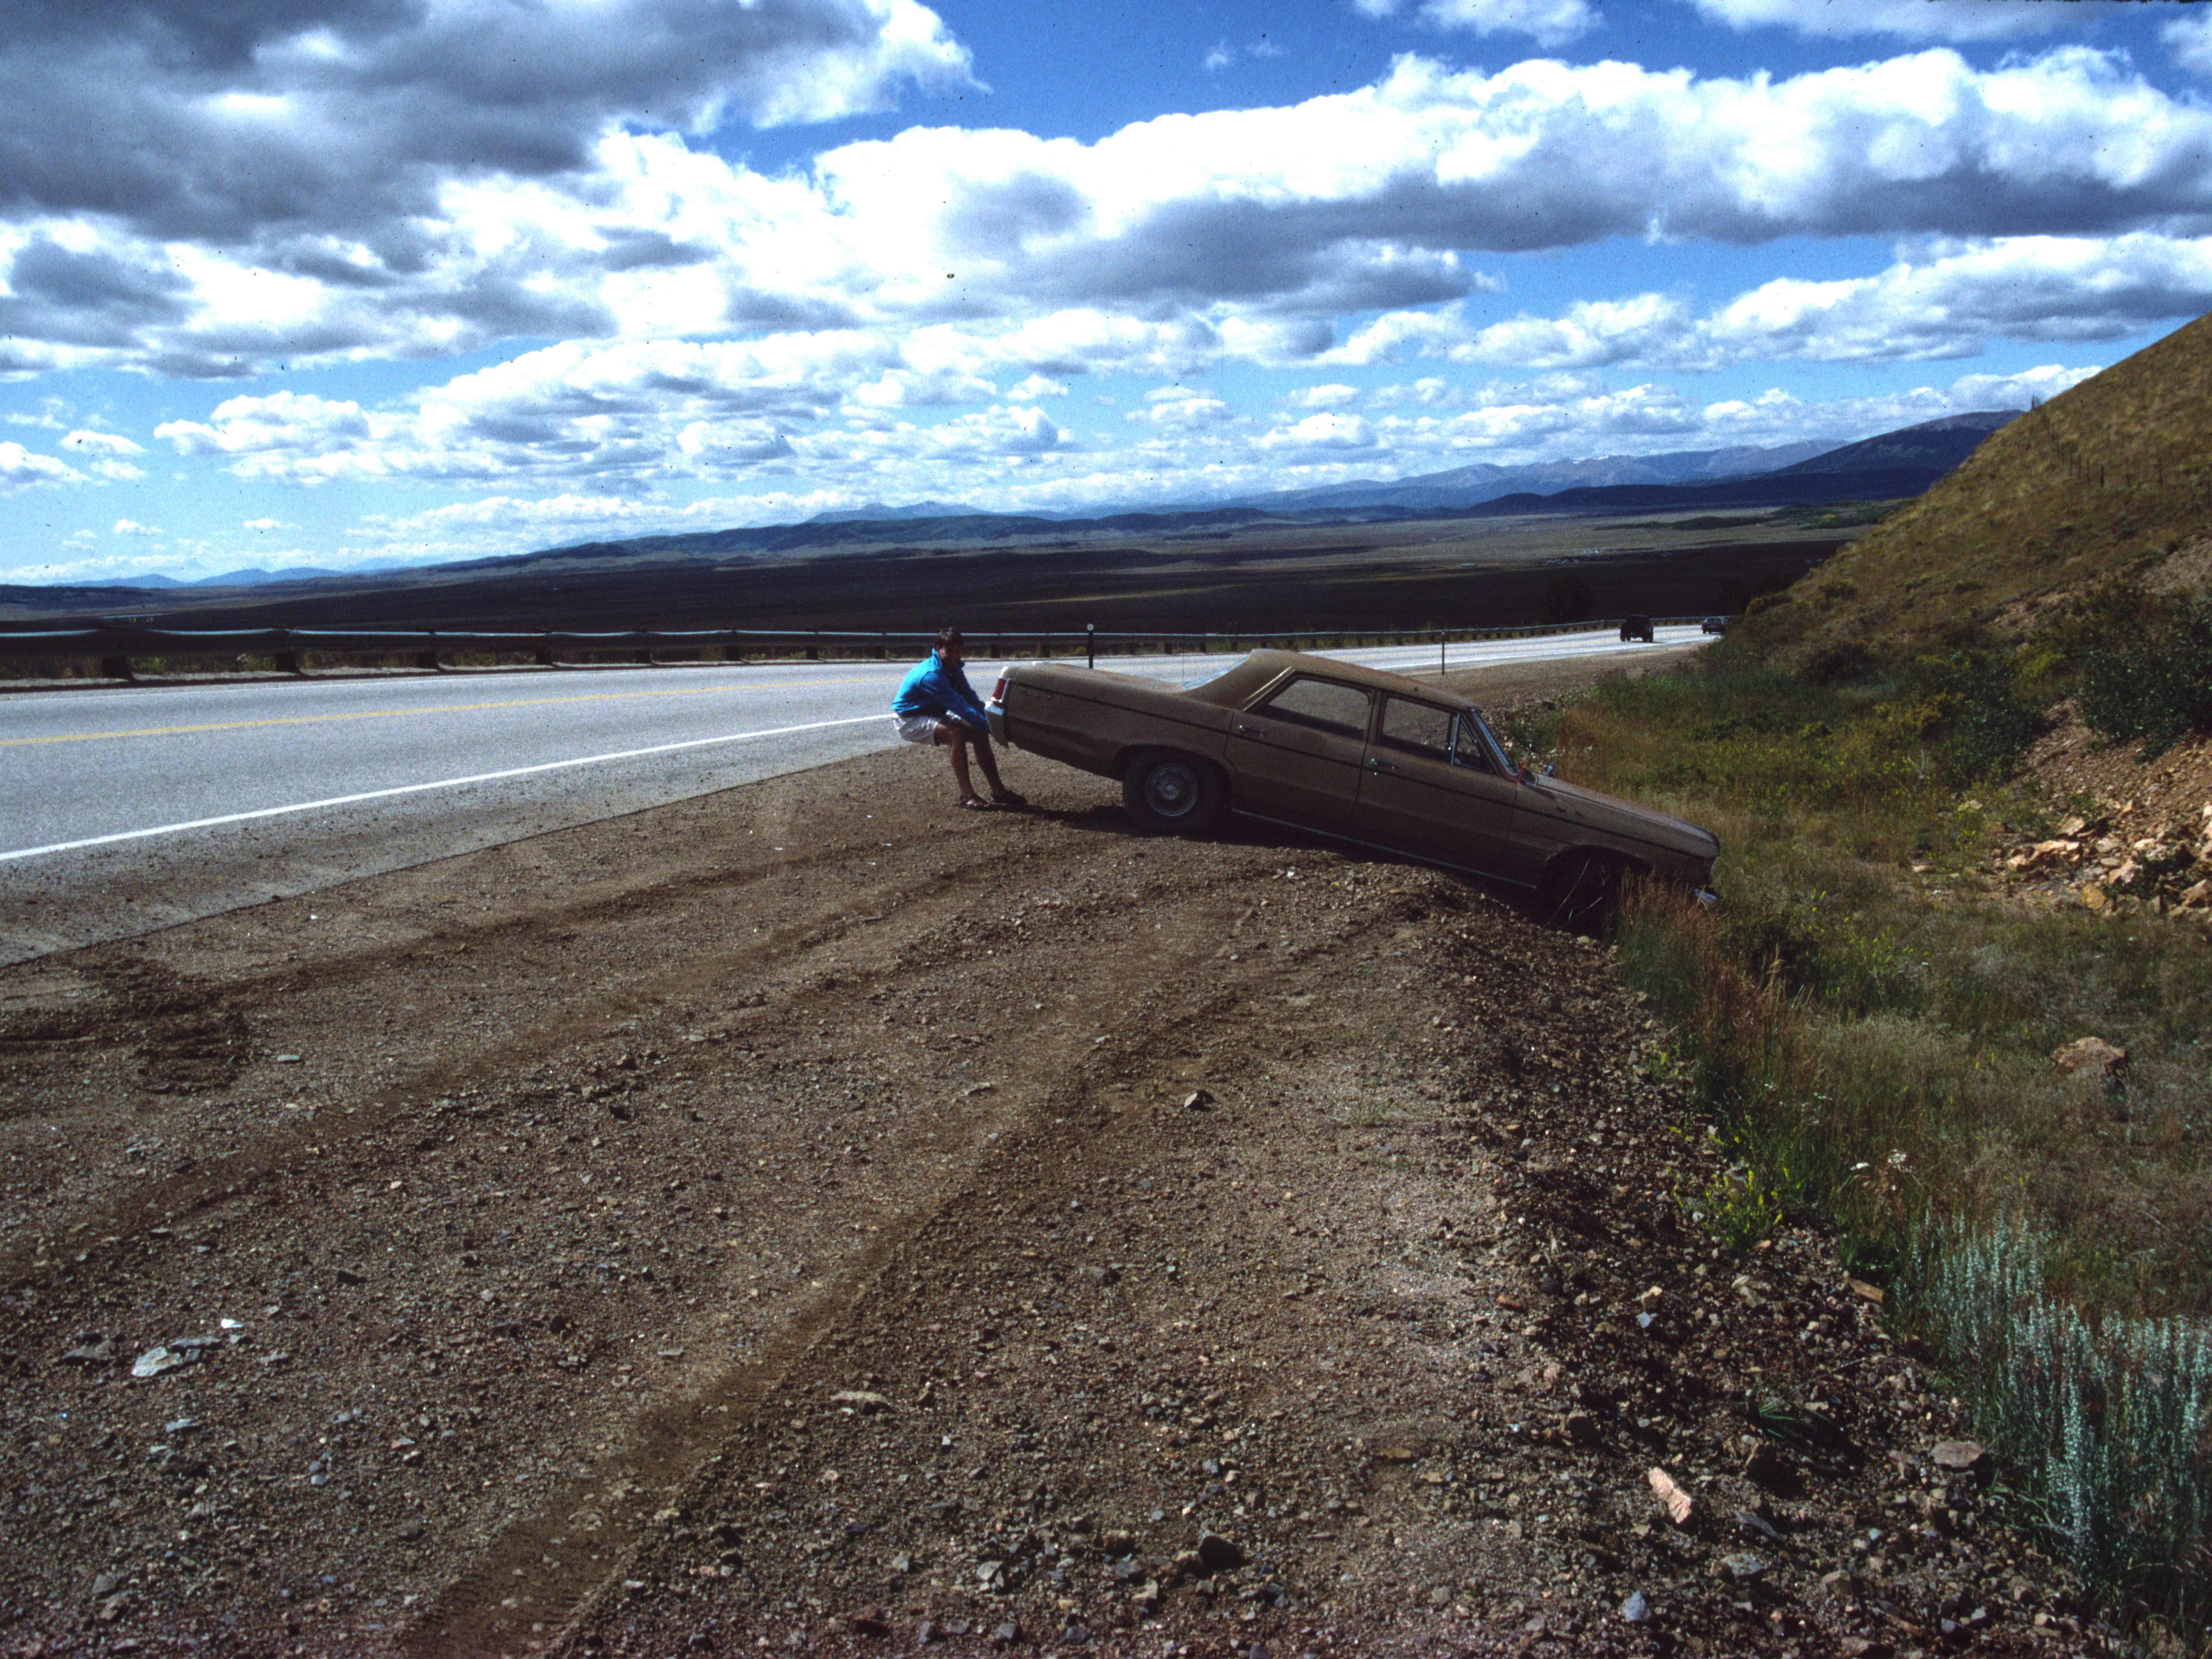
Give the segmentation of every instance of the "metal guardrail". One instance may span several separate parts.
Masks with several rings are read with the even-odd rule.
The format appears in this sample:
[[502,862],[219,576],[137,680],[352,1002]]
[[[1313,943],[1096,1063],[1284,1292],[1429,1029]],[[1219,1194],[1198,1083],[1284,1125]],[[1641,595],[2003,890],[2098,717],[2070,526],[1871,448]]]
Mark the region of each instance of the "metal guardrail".
[[[726,629],[695,630],[547,631],[292,629],[181,630],[106,623],[65,629],[0,629],[0,663],[97,661],[101,677],[127,680],[135,678],[131,659],[204,656],[266,656],[274,672],[305,676],[308,657],[401,656],[424,671],[446,671],[456,654],[525,657],[536,665],[552,668],[616,659],[648,665],[674,653],[698,659],[717,652],[721,660],[916,657],[927,653],[935,633]],[[1037,656],[1170,654],[1233,653],[1268,647],[1299,649],[1436,643],[1441,652],[1450,643],[1603,630],[1620,626],[1618,618],[1601,622],[1496,629],[1209,631],[978,629],[968,636],[975,655],[998,658],[1032,652]],[[1660,625],[1697,622],[1698,617],[1654,617]]]

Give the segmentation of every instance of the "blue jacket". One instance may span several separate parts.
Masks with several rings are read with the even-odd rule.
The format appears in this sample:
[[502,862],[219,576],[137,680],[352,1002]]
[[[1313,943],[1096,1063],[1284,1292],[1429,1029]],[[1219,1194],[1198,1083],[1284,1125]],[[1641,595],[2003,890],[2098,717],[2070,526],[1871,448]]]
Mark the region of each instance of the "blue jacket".
[[890,705],[894,714],[902,718],[918,715],[949,717],[980,730],[988,730],[987,714],[961,668],[947,668],[933,653],[909,672],[901,684]]

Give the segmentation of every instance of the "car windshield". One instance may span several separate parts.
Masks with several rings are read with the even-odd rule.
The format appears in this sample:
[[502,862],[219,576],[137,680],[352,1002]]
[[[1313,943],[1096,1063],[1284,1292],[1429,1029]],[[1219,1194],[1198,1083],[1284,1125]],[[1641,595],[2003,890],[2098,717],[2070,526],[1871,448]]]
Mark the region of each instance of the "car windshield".
[[1460,763],[1498,771],[1510,779],[1520,771],[1499,739],[1492,732],[1477,711],[1468,707],[1459,721],[1457,740]]

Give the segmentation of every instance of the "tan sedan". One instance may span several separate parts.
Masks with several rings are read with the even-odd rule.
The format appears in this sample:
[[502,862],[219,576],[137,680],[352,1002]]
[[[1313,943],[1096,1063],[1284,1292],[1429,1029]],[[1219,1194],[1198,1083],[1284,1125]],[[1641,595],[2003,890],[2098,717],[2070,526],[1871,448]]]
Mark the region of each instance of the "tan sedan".
[[994,736],[1020,749],[1121,781],[1132,817],[1151,832],[1203,833],[1227,810],[1471,872],[1537,891],[1541,912],[1583,927],[1601,915],[1628,872],[1644,871],[1686,884],[1707,900],[1717,842],[1707,830],[1515,765],[1474,708],[1437,686],[1325,658],[1261,650],[1218,677],[1181,690],[1146,678],[1048,663],[1010,665],[999,677],[987,710]]

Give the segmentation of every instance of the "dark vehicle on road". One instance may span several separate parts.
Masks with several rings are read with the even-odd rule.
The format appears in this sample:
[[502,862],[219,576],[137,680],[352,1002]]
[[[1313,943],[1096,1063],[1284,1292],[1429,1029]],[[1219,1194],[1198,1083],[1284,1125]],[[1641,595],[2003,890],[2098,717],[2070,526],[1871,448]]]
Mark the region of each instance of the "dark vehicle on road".
[[1726,631],[1728,618],[1721,614],[1705,617],[1701,624],[1701,632],[1707,635],[1723,635]]
[[1120,781],[1129,814],[1147,832],[1200,835],[1228,811],[1413,857],[1535,890],[1541,915],[1583,927],[1605,913],[1626,874],[1644,871],[1707,893],[1717,843],[1706,829],[1516,765],[1473,707],[1442,687],[1317,656],[1261,650],[1219,676],[1181,690],[1147,678],[1048,663],[1013,664],[1000,672],[987,709],[993,736],[1019,749]]
[[1650,642],[1654,640],[1654,625],[1651,617],[1647,615],[1632,614],[1623,617],[1620,626],[1620,639],[1624,642],[1637,641]]

